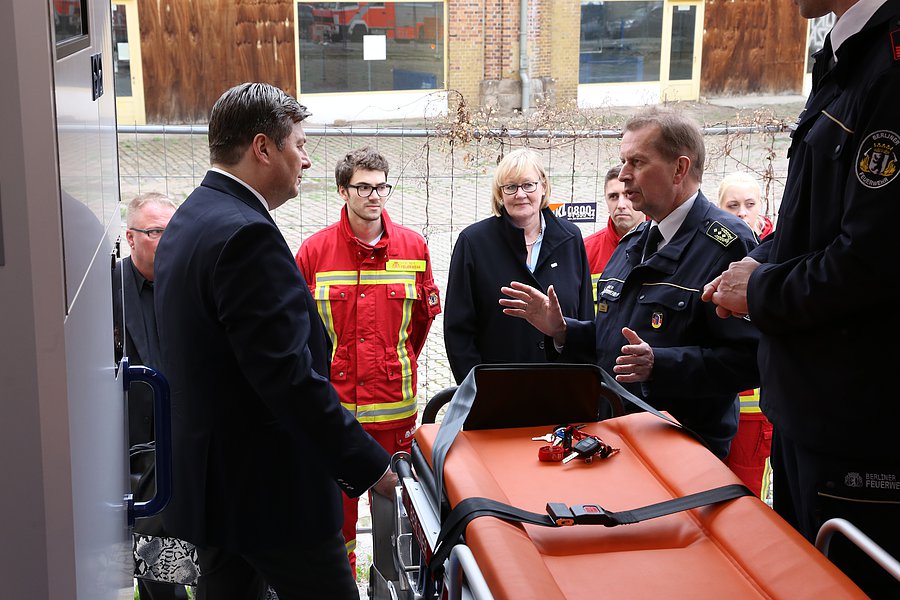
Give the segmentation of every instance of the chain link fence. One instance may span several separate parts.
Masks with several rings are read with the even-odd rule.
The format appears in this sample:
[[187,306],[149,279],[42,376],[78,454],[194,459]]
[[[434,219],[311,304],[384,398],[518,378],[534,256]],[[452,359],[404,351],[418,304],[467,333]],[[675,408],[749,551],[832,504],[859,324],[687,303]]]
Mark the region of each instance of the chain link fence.
[[[393,220],[421,233],[429,243],[435,278],[444,299],[451,252],[458,233],[471,223],[490,216],[491,180],[496,163],[512,148],[527,145],[542,155],[552,183],[551,203],[596,202],[596,222],[578,224],[585,236],[605,226],[608,214],[603,195],[605,171],[620,162],[618,150],[621,123],[603,116],[598,127],[576,129],[571,122],[541,123],[566,127],[500,128],[488,118],[476,119],[458,114],[450,121],[421,128],[383,127],[345,128],[307,128],[312,166],[304,175],[300,196],[272,213],[294,253],[306,237],[337,220],[344,201],[336,194],[333,170],[338,159],[351,149],[369,145],[381,152],[392,165],[388,180],[396,187],[386,207]],[[179,203],[199,184],[209,166],[205,126],[119,126],[119,165],[123,204],[139,192],[163,191]],[[754,113],[748,117],[705,127],[707,157],[702,192],[715,202],[718,183],[727,174],[738,169],[756,174],[764,190],[762,213],[775,220],[786,174],[789,128],[783,120]],[[437,317],[420,360],[419,405],[453,382],[444,347],[442,316]],[[580,125],[597,125],[582,119]]]

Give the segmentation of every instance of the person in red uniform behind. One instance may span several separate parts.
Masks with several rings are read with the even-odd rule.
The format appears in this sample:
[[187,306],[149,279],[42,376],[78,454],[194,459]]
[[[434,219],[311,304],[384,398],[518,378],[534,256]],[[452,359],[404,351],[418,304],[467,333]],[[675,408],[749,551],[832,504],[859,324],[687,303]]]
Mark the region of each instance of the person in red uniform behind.
[[[417,361],[434,318],[441,310],[438,289],[433,279],[429,251],[422,236],[410,229],[393,223],[383,208],[393,188],[387,181],[389,166],[385,158],[368,147],[350,152],[338,162],[335,172],[338,193],[345,202],[339,221],[309,237],[301,246],[295,259],[316,301],[318,311],[332,341],[331,380],[344,407],[355,414],[365,430],[390,453],[409,450],[415,428],[417,408]],[[352,569],[356,572],[356,524],[358,516],[358,500],[345,495],[343,532]]]
[[625,184],[617,179],[622,167],[618,165],[611,168],[606,174],[604,193],[609,215],[607,226],[593,234],[585,238],[584,242],[591,274],[594,302],[596,307],[597,295],[596,285],[602,271],[623,236],[646,218],[643,212],[634,209],[631,200],[625,195]]
[[[740,413],[738,429],[725,462],[750,490],[763,500],[767,497],[771,478],[770,457],[773,432],[773,426],[761,411],[759,401],[759,388],[743,392],[739,395]],[[765,238],[774,228],[771,220],[760,214],[761,187],[755,177],[743,172],[735,172],[726,176],[719,185],[718,192],[719,207],[740,217],[754,232],[759,239]]]

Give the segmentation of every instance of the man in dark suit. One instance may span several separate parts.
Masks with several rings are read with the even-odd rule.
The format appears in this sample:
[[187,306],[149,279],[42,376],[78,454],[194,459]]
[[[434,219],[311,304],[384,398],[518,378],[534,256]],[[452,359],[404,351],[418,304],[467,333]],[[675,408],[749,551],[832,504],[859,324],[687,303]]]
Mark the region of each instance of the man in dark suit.
[[[133,365],[142,365],[158,368],[160,355],[153,300],[154,272],[154,257],[159,240],[177,206],[164,194],[149,192],[135,197],[128,205],[126,217],[126,238],[131,255],[116,263],[113,273],[113,294],[115,345],[117,363],[125,354]],[[129,442],[132,446],[153,441],[153,424],[152,397],[146,385],[135,385],[129,394]]]
[[260,598],[268,582],[282,600],[298,598],[356,598],[358,594],[341,537],[342,514],[340,490],[355,498],[374,485],[379,493],[391,492],[397,478],[388,470],[389,456],[342,406],[328,378],[331,346],[308,287],[269,212],[297,195],[303,171],[310,167],[301,121],[310,113],[292,97],[268,84],[246,83],[226,91],[213,107],[209,124],[211,170],[170,221],[156,254],[156,310],[165,372],[172,388],[174,496],[163,517],[169,533],[197,544],[200,567],[198,599]]
[[[149,192],[137,196],[128,204],[126,218],[126,238],[131,255],[116,263],[113,272],[114,333],[116,361],[127,355],[131,364],[159,368],[160,354],[153,300],[154,272],[154,257],[159,240],[177,207],[165,194]],[[129,444],[132,449],[132,490],[138,500],[145,500],[138,482],[147,477],[152,482],[153,470],[147,470],[143,460],[135,460],[137,447],[155,441],[153,422],[153,401],[150,387],[137,382],[131,386],[128,396],[128,410]],[[141,600],[160,600],[187,598],[184,586],[138,578],[138,589]],[[135,533],[156,536],[166,536],[159,517],[141,519],[135,526]]]

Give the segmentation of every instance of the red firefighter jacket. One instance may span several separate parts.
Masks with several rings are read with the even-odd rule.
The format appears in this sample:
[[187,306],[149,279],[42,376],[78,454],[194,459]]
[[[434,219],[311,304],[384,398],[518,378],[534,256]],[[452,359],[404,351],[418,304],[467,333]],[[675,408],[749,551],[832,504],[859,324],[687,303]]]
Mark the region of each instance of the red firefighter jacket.
[[406,227],[393,224],[386,211],[382,213],[384,232],[381,239],[372,247],[354,236],[344,205],[340,221],[314,234],[303,243],[296,256],[296,261],[316,301],[319,314],[332,340],[331,380],[344,406],[368,429],[396,429],[414,425],[417,411],[417,361],[434,318],[441,311],[438,289],[433,279],[429,252],[423,237]]

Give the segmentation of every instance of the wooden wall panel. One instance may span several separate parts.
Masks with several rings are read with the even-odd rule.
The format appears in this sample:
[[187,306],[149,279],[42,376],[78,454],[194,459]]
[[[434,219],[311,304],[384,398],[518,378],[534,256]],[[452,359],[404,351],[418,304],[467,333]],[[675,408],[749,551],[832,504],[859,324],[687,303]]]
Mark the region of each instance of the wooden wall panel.
[[264,81],[280,87],[292,95],[296,95],[296,80],[294,40],[294,9],[292,0],[139,0],[139,14],[144,74],[144,89],[147,123],[206,123],[211,106],[226,88],[247,81]]
[[706,0],[701,77],[701,95],[720,95],[750,93],[802,93],[807,23],[791,0]]

